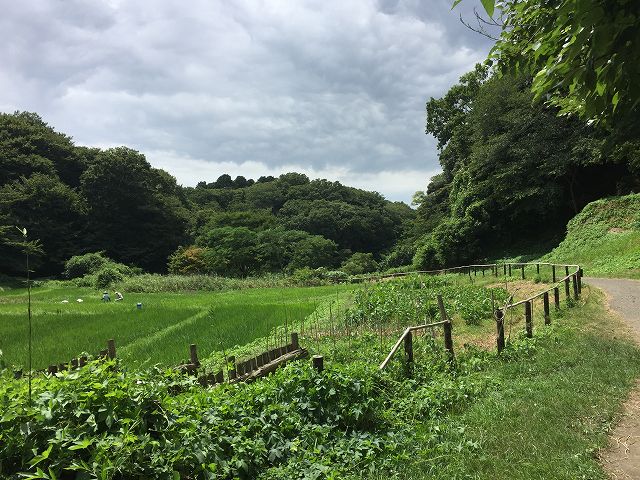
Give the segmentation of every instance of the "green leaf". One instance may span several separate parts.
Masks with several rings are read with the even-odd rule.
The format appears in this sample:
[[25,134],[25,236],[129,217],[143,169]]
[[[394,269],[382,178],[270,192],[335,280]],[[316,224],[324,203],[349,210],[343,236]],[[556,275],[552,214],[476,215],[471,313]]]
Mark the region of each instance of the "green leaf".
[[461,3],[462,0],[455,0],[452,6],[452,9],[456,7],[459,3]]
[[79,450],[84,449],[88,447],[93,443],[93,439],[89,438],[88,439],[80,440],[75,442],[74,446],[69,447],[69,450]]
[[492,17],[494,13],[495,9],[495,0],[481,0],[481,2],[485,10],[490,17]]

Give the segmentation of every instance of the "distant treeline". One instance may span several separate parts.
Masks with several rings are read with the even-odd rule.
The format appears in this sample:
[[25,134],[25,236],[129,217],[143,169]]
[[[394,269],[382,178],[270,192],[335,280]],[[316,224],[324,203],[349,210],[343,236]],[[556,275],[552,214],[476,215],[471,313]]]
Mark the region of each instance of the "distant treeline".
[[310,267],[338,268],[345,263],[353,270],[373,268],[406,232],[415,217],[415,211],[405,204],[386,200],[378,193],[361,190],[325,180],[311,180],[301,173],[288,173],[275,177],[261,177],[256,181],[240,176],[233,179],[225,173],[209,184],[204,180],[195,187],[181,187],[167,171],[152,167],[142,154],[125,146],[105,150],[76,146],[70,137],[56,131],[34,113],[0,114],[0,272],[16,274],[24,271],[23,239],[16,226],[27,228],[30,240],[37,240],[33,264],[38,275],[60,274],[70,256],[99,251],[114,260],[150,271],[163,271],[168,268],[177,273],[212,273],[237,276]]
[[389,257],[406,258],[412,254],[414,267],[429,268],[458,265],[506,254],[518,254],[528,248],[546,248],[563,238],[567,222],[589,202],[603,197],[640,191],[640,123],[612,126],[606,130],[587,124],[578,118],[558,115],[558,110],[533,101],[529,78],[491,77],[485,67],[477,66],[475,70],[465,75],[441,98],[428,100],[426,131],[437,138],[442,172],[432,178],[426,191],[417,193],[413,202],[418,205],[416,222],[408,235],[401,240]]

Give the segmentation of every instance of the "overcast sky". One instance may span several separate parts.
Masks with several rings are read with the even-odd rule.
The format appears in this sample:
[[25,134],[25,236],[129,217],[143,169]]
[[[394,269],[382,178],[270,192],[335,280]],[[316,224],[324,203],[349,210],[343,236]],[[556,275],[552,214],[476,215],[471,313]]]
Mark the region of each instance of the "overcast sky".
[[439,170],[435,140],[424,134],[426,100],[443,95],[460,76],[486,57],[491,43],[463,26],[458,19],[460,12],[468,19],[478,0],[468,0],[451,12],[451,0],[322,0],[318,1],[234,0],[149,1],[3,0],[0,28],[4,40],[0,44],[0,111],[24,110],[38,112],[54,128],[73,137],[77,145],[106,147],[124,145],[140,150],[154,166],[168,170],[184,185],[195,185],[199,180],[214,181],[222,172],[251,178],[294,170],[382,193],[389,199],[407,201]]

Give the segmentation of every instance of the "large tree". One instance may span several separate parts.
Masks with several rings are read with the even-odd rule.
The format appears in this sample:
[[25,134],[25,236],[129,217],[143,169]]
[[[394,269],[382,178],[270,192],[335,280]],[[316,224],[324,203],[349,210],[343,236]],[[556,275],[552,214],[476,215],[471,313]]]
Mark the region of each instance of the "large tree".
[[532,89],[538,99],[547,98],[549,103],[559,107],[561,112],[577,113],[587,119],[614,127],[637,127],[635,120],[640,110],[640,1],[631,0],[481,0],[488,14],[500,16],[503,26],[500,37],[489,56],[502,72],[533,75]]
[[125,147],[119,147],[100,152],[93,163],[83,174],[81,180],[83,193],[87,200],[89,208],[88,230],[93,250],[104,250],[112,259],[154,270],[163,270],[167,258],[185,239],[188,214],[179,196],[175,179],[164,171],[153,169],[141,153]]

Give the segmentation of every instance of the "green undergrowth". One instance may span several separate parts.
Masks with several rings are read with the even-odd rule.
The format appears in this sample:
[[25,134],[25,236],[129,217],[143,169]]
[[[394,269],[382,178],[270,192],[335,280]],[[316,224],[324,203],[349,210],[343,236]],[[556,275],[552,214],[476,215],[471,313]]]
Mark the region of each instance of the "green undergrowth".
[[603,199],[590,203],[575,217],[568,224],[566,237],[559,246],[544,258],[549,261],[579,263],[585,270],[585,275],[620,276],[640,278],[640,193],[625,196]]
[[[133,370],[124,363],[93,363],[77,371],[34,378],[33,403],[29,405],[26,379],[15,380],[9,370],[0,374],[0,478],[193,479],[197,478],[318,479],[356,478],[389,479],[546,479],[605,478],[595,459],[622,401],[640,373],[640,350],[626,338],[616,320],[605,313],[602,295],[584,287],[582,301],[563,302],[561,311],[552,310],[552,326],[543,326],[540,308],[534,309],[534,339],[527,339],[515,328],[502,354],[473,347],[456,347],[454,363],[449,361],[439,332],[414,336],[414,366],[406,366],[401,349],[383,372],[377,368],[397,338],[394,315],[404,315],[401,305],[431,291],[446,286],[447,278],[435,280],[407,279],[402,286],[392,283],[368,285],[359,299],[341,291],[317,304],[313,313],[287,325],[301,331],[301,343],[313,353],[325,356],[325,370],[320,373],[312,369],[309,361],[296,362],[257,382],[202,388],[191,378],[155,368]],[[354,310],[374,306],[368,315],[385,305],[394,305],[387,327],[366,323],[340,325]],[[454,322],[454,337],[464,328],[475,329],[458,317]],[[400,297],[403,301],[380,300],[379,295]],[[260,348],[261,340],[256,338],[252,348]],[[418,292],[409,299],[405,290]]]
[[[476,382],[484,386],[488,381],[494,386],[460,409],[454,409],[447,420],[464,432],[465,446],[459,455],[448,455],[434,459],[430,453],[413,458],[399,473],[399,478],[416,479],[607,479],[597,461],[598,450],[606,446],[608,432],[614,423],[622,402],[640,374],[640,349],[625,336],[623,325],[603,311],[601,294],[585,289],[587,300],[576,307],[554,312],[552,327],[541,326],[542,319],[537,316],[534,338],[529,340],[521,337],[507,346],[501,360],[491,359],[489,368],[484,368],[475,375]],[[430,431],[419,421],[415,427],[422,433]],[[442,442],[455,441],[458,437],[445,434]],[[376,474],[370,478],[383,478]]]

